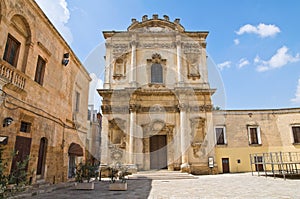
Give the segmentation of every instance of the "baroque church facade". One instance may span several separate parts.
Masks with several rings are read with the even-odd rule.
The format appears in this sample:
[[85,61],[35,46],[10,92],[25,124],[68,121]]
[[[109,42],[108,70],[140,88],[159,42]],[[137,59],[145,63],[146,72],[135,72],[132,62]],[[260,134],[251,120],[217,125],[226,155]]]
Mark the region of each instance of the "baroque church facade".
[[171,22],[166,14],[161,20],[156,14],[150,19],[145,15],[140,22],[134,19],[126,31],[104,31],[103,35],[106,40],[106,64],[104,88],[97,91],[103,97],[102,108],[103,118],[101,152],[101,164],[109,164],[117,162],[135,167],[139,170],[145,170],[165,168],[169,170],[179,170],[199,174],[214,172],[217,168],[213,165],[209,168],[207,163],[209,158],[215,159],[213,136],[212,103],[211,97],[215,90],[210,88],[206,63],[206,38],[209,32],[203,31],[186,31],[180,23],[180,19]]

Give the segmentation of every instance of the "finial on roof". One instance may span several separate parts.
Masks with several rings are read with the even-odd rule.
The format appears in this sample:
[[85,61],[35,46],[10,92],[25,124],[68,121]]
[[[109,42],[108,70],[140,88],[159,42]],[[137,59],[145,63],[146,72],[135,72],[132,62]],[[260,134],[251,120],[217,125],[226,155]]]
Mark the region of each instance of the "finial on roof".
[[153,19],[156,20],[158,19],[158,14],[153,14]]
[[142,18],[142,21],[144,21],[148,20],[148,16],[146,15],[145,14]]
[[138,21],[134,18],[132,18],[131,21],[132,23],[136,23]]
[[165,15],[163,15],[164,19],[167,21],[169,21],[169,16]]
[[180,24],[180,19],[178,18],[176,18],[174,22],[175,23]]

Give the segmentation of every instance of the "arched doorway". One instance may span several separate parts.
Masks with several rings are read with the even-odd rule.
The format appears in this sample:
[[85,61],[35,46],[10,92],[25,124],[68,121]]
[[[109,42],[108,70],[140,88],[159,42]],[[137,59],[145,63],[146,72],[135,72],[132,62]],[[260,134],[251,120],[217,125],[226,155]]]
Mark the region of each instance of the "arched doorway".
[[42,139],[41,137],[40,143],[38,157],[37,169],[36,176],[37,174],[37,179],[44,179],[45,173],[45,166],[46,160],[47,148],[48,142],[47,138],[43,137]]
[[81,156],[83,156],[83,151],[82,147],[78,144],[74,143],[71,143],[71,144],[68,151],[69,157],[69,161],[68,174],[68,178],[72,178],[75,177],[76,171],[76,157]]

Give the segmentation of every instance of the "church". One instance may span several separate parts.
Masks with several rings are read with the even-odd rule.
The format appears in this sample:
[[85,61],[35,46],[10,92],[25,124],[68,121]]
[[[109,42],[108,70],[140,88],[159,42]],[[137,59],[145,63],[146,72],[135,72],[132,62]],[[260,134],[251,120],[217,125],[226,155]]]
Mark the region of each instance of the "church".
[[103,114],[102,145],[102,163],[108,163],[113,161],[114,150],[122,150],[122,163],[136,166],[138,170],[145,170],[165,168],[169,170],[180,170],[195,173],[207,173],[215,171],[215,167],[209,168],[207,162],[209,157],[214,159],[213,140],[212,102],[211,97],[215,91],[209,86],[206,64],[206,43],[207,31],[186,31],[177,18],[173,23],[166,14],[161,20],[156,14],[150,19],[145,15],[140,22],[134,19],[126,31],[104,31],[103,34],[106,40],[106,64],[104,88],[97,91],[103,98],[102,110]]
[[104,86],[97,91],[103,99],[101,108],[103,115],[101,141],[101,166],[106,167],[112,164],[123,164],[134,171],[139,171],[159,169],[167,169],[171,171],[180,171],[195,174],[210,174],[236,172],[260,171],[270,169],[266,163],[266,157],[270,157],[266,152],[283,152],[289,155],[289,159],[296,168],[300,166],[299,158],[300,136],[300,108],[265,110],[213,110],[212,96],[218,88],[211,88],[208,79],[206,45],[207,31],[186,31],[178,18],[172,21],[165,15],[161,18],[155,14],[150,19],[146,14],[140,21],[132,19],[131,24],[126,31],[104,31],[103,35],[106,41],[106,60]]

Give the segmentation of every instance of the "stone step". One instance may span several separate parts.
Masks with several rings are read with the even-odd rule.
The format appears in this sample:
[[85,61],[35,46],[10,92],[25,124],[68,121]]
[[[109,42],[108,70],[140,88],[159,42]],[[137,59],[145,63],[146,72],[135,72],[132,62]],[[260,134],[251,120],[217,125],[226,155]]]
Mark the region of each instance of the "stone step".
[[186,179],[197,179],[197,177],[187,173],[183,173],[179,171],[175,171],[159,170],[155,170],[151,171],[142,171],[135,174],[129,176],[129,179],[143,179],[162,180],[169,180]]

